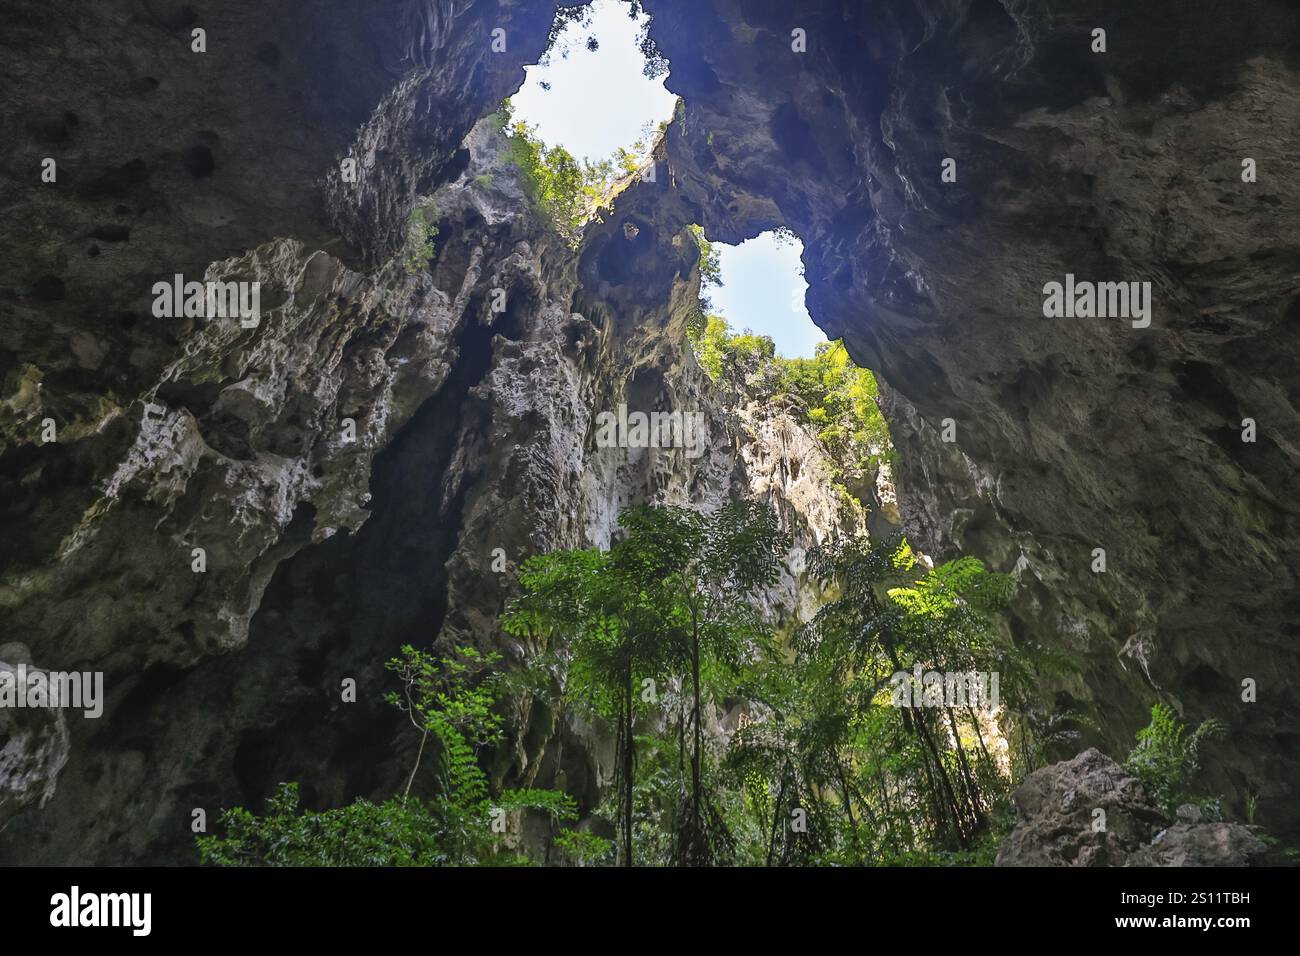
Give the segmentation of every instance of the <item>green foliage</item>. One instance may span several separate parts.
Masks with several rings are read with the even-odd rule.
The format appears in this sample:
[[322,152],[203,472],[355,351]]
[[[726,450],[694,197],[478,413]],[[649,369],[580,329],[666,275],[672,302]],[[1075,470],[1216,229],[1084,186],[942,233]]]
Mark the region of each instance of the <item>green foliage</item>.
[[[785,542],[767,510],[749,502],[709,515],[672,507],[629,509],[619,520],[625,536],[608,551],[561,551],[528,560],[520,577],[526,591],[504,619],[509,632],[549,646],[552,660],[561,660],[565,697],[595,716],[618,721],[619,786],[599,812],[612,817],[622,840],[621,861],[648,864],[738,863],[748,865],[975,865],[989,863],[1011,821],[1009,774],[985,744],[992,718],[952,707],[902,709],[889,706],[890,675],[917,665],[942,671],[999,670],[1009,699],[1024,693],[1028,671],[996,625],[1011,594],[1011,579],[965,557],[927,571],[906,546],[835,541],[808,554],[808,571],[832,597],[785,648],[774,642],[756,600],[775,579]],[[725,752],[702,744],[702,712],[737,700],[750,703]],[[648,680],[668,690],[646,697]]]
[[[739,501],[709,514],[672,506],[630,508],[620,515],[620,538],[608,549],[558,551],[528,559],[520,570],[523,592],[502,617],[503,627],[537,652],[524,679],[500,671],[500,655],[460,646],[441,656],[406,645],[388,665],[401,688],[388,696],[421,736],[406,794],[377,804],[366,800],[319,812],[300,808],[297,784],[283,784],[261,816],[237,807],[220,815],[222,834],[197,838],[201,860],[214,866],[507,865],[529,862],[504,848],[492,825],[502,815],[528,810],[562,822],[577,818],[573,798],[553,790],[493,789],[481,766],[484,751],[504,741],[503,698],[529,683],[560,695],[556,703],[617,724],[615,785],[595,813],[613,822],[620,846],[584,828],[555,832],[552,860],[587,866],[637,862],[642,864],[845,865],[986,865],[1011,821],[1010,779],[985,742],[992,718],[958,706],[889,707],[891,675],[918,667],[943,671],[998,669],[1008,701],[1022,699],[1027,672],[1018,652],[1004,644],[996,620],[1011,595],[1011,580],[966,557],[927,570],[903,542],[834,541],[807,553],[807,570],[830,598],[783,646],[775,640],[759,604],[778,579],[788,544],[770,507]],[[1130,762],[1151,780],[1170,780],[1195,764],[1197,745],[1214,727],[1186,736],[1168,712],[1157,709]],[[705,737],[705,716],[738,709],[744,715],[726,747]],[[410,795],[411,783],[431,765],[431,798]]]
[[[580,43],[589,50],[598,49],[599,41],[592,35],[583,36],[580,28],[589,26],[592,21],[592,11],[589,5],[557,8],[549,35],[546,49],[539,61],[543,65],[549,63],[557,52],[565,59],[570,55],[576,44]],[[640,0],[628,0],[626,11],[630,19],[646,18],[639,26],[635,41],[643,60],[642,73],[652,80],[665,75],[669,72],[669,64],[649,34],[651,19]]]
[[508,98],[495,116],[497,124],[506,137],[508,161],[518,169],[522,186],[535,207],[569,243],[576,246],[584,226],[620,179],[638,170],[650,148],[652,134],[648,126],[631,148],[618,148],[612,157],[596,161],[575,158],[564,146],[547,146],[537,135],[535,126],[514,118],[512,105]]
[[[420,750],[405,794],[377,805],[362,799],[342,808],[316,812],[299,810],[297,784],[283,784],[261,818],[240,807],[225,811],[219,819],[226,835],[198,837],[201,861],[218,865],[324,866],[513,864],[524,861],[501,849],[491,823],[500,815],[529,809],[559,821],[577,818],[573,798],[553,790],[507,789],[492,797],[487,776],[479,765],[479,752],[503,737],[503,717],[494,710],[504,678],[492,672],[501,656],[461,646],[444,658],[408,645],[385,666],[399,676],[403,691],[387,695],[387,700],[403,711],[422,734]],[[432,737],[436,751],[434,763],[438,794],[428,802],[408,795],[426,745]]]
[[841,341],[818,344],[813,358],[787,358],[776,355],[772,339],[749,332],[733,333],[725,319],[711,314],[688,325],[688,339],[700,365],[713,381],[733,381],[764,391],[774,398],[789,396],[797,399],[795,407],[842,469],[844,484],[856,487],[873,479],[879,464],[892,460],[893,452],[887,424],[878,405],[878,387],[872,372],[854,365]]
[[611,841],[588,831],[565,830],[556,835],[554,845],[579,867],[602,865],[613,856],[614,846]]
[[856,481],[873,475],[879,464],[891,458],[892,450],[887,424],[878,405],[878,388],[873,373],[852,363],[842,342],[818,343],[813,358],[777,359],[780,375],[778,390],[799,399],[809,422],[820,426],[819,437],[835,457],[843,463],[849,478]]
[[196,839],[202,863],[223,866],[432,866],[453,862],[446,850],[443,836],[450,822],[421,801],[393,798],[379,806],[363,799],[341,808],[312,813],[300,809],[297,783],[282,784],[261,818],[239,807],[225,811],[218,820],[226,835],[201,836]]
[[1226,733],[1226,725],[1215,717],[1204,721],[1189,735],[1170,707],[1157,703],[1152,707],[1150,724],[1136,733],[1137,745],[1130,753],[1123,767],[1141,782],[1148,793],[1162,809],[1171,814],[1183,803],[1193,803],[1217,817],[1217,799],[1193,795],[1188,791],[1189,779],[1199,768],[1200,750],[1205,741],[1221,737]]
[[701,294],[698,313],[700,319],[706,318],[712,306],[706,294],[707,289],[720,287],[724,284],[721,273],[720,250],[705,235],[703,228],[693,223],[688,229],[697,245],[699,254],[698,265],[701,282]]
[[690,339],[698,363],[714,381],[722,381],[724,376],[743,381],[746,375],[775,360],[775,345],[769,337],[756,335],[749,332],[733,334],[725,320],[720,316],[708,315],[702,328],[693,329]]
[[[1010,594],[1010,581],[966,557],[923,573],[905,543],[895,546],[855,540],[832,542],[808,553],[808,570],[833,596],[792,640],[793,660],[774,661],[748,689],[748,696],[765,708],[767,717],[748,723],[735,736],[725,765],[749,797],[738,809],[767,834],[764,861],[770,865],[939,864],[968,862],[988,857],[1008,822],[1010,780],[985,746],[986,726],[971,708],[898,708],[888,706],[891,674],[918,666],[941,671],[1000,670],[1004,682],[1015,670],[1007,668],[1009,651],[996,640],[996,617]],[[789,822],[796,809],[807,815],[807,830],[795,830]]]
[[435,254],[435,241],[439,231],[437,223],[440,214],[436,205],[423,201],[414,208],[408,220],[406,255],[405,264],[408,271],[414,273],[426,267]]
[[702,723],[705,701],[722,699],[733,677],[770,647],[769,636],[755,604],[758,594],[775,583],[787,544],[769,507],[739,501],[708,515],[680,507],[635,507],[619,515],[624,537],[606,552],[595,550],[558,551],[528,559],[520,572],[525,594],[513,603],[502,623],[508,633],[549,644],[565,663],[562,681],[566,698],[596,716],[618,722],[619,780],[617,826],[621,834],[623,862],[630,864],[638,830],[635,719],[638,710],[658,703],[658,692],[646,696],[645,687],[666,687],[671,676],[685,671],[687,689],[676,710],[680,743],[679,766],[690,760],[689,783],[681,787],[677,806],[668,808],[677,822],[671,856],[679,862],[712,862],[729,851],[731,841],[706,785],[708,755],[704,752]]

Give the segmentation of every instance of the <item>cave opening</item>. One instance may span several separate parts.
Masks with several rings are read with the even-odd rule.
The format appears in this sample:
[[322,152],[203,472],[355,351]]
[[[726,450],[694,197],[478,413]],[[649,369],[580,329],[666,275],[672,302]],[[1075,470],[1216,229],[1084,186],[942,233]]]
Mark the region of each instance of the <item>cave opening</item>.
[[609,162],[616,171],[645,163],[656,135],[672,117],[677,98],[664,87],[670,68],[649,37],[650,17],[636,0],[596,0],[586,6],[558,10],[549,46],[537,63],[525,67],[526,80],[510,98],[514,119],[525,124],[548,149],[562,148],[583,164],[597,167]]
[[771,337],[778,355],[788,358],[813,358],[819,345],[828,341],[824,331],[813,321],[806,304],[807,282],[804,276],[802,240],[789,228],[770,230],[735,245],[708,241],[700,227],[694,226],[701,248],[702,303],[707,314],[714,314],[726,321],[731,329]]
[[[18,238],[1,324],[14,344],[0,351],[1,689],[10,664],[103,668],[110,695],[103,723],[16,723],[0,708],[0,862],[195,862],[194,809],[206,809],[231,861],[242,845],[219,811],[243,803],[248,827],[310,836],[313,846],[253,848],[265,861],[817,866],[1160,862],[1227,837],[1239,859],[1263,850],[1231,816],[1296,830],[1291,733],[1278,683],[1300,608],[1285,596],[1292,547],[1285,481],[1299,301],[1288,277],[1287,175],[1264,121],[1295,105],[1296,78],[1257,41],[1291,38],[1280,14],[1168,26],[1168,12],[1111,18],[1112,51],[1088,49],[1087,22],[997,0],[905,5],[641,0],[394,2],[290,10],[231,0],[240,13],[161,19],[22,17],[19,56],[61,55],[9,71],[24,126],[4,178]],[[1116,339],[1037,315],[1042,278],[1125,262],[1164,298],[1169,336]],[[155,323],[140,302],[150,279],[233,272],[268,283],[266,322],[230,335],[217,323]],[[421,652],[429,722],[391,705],[407,644]],[[268,799],[293,780],[303,813],[267,813]],[[213,31],[205,57],[176,57],[190,27]],[[1165,792],[1130,802],[1134,773]],[[81,86],[129,93],[87,102]],[[1042,794],[1081,795],[1059,813]],[[1225,80],[1186,91],[1196,70]],[[693,577],[703,555],[723,580]]]

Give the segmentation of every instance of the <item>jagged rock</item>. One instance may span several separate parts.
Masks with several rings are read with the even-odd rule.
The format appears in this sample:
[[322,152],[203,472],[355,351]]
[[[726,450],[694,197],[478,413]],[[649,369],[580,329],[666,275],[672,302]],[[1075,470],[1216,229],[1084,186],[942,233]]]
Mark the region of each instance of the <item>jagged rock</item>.
[[[23,708],[2,706],[0,712],[0,832],[11,817],[28,805],[44,806],[55,791],[58,776],[69,756],[69,737],[63,710],[51,707]],[[25,646],[15,643],[0,645],[0,677],[15,693],[26,693],[26,687],[18,687],[19,664],[27,665],[25,685],[30,688],[41,669],[33,666]]]
[[1146,794],[1140,783],[1109,758],[1093,747],[1072,759],[1033,771],[1013,794],[1020,821],[1004,841],[996,857],[996,866],[1191,866],[1252,865],[1266,861],[1270,849],[1247,827],[1237,823],[1203,822],[1200,810],[1188,804],[1178,808],[1178,822],[1172,825]]
[[[401,779],[411,743],[381,699],[388,685],[382,665],[404,643],[468,643],[521,655],[496,627],[520,562],[537,551],[611,543],[620,509],[645,500],[713,507],[740,495],[771,502],[801,550],[858,525],[831,487],[828,453],[788,412],[767,409],[745,390],[715,387],[685,350],[681,332],[698,293],[694,245],[674,240],[687,221],[670,215],[628,237],[623,227],[654,194],[633,185],[574,251],[533,212],[489,119],[465,139],[466,168],[428,198],[439,225],[432,261],[412,265],[402,254],[366,274],[291,240],[277,240],[209,271],[212,276],[256,275],[264,290],[263,320],[254,330],[216,321],[190,329],[182,353],[144,400],[135,440],[109,468],[59,564],[27,589],[10,620],[50,641],[58,634],[64,659],[104,660],[111,698],[102,728],[74,727],[70,759],[80,772],[62,775],[43,813],[15,821],[2,852],[48,860],[190,859],[187,830],[174,825],[193,809],[254,802],[281,780],[301,779],[306,801],[337,803],[358,790],[382,798]],[[497,753],[497,778],[544,786],[561,773],[584,807],[594,806],[613,768],[601,733],[540,704],[520,704],[511,745]],[[637,409],[697,411],[705,424],[701,449],[598,447],[592,421],[623,403]],[[609,240],[659,246],[655,267],[642,273],[601,252]],[[768,608],[777,617],[809,612],[796,571],[769,595]],[[82,812],[93,803],[112,823],[80,837],[59,822]],[[365,698],[342,711],[336,689],[342,675],[356,678]],[[152,601],[122,601],[125,578],[149,589]],[[142,528],[173,547],[123,545]],[[207,572],[190,572],[190,547],[207,548]],[[368,754],[360,766],[338,760],[352,749]],[[355,442],[340,438],[347,417],[356,423]],[[578,286],[584,264],[600,281]]]
[[1045,767],[1031,773],[1013,794],[1020,821],[999,850],[996,861],[997,866],[1124,866],[1130,854],[1149,842],[1153,829],[1164,823],[1164,816],[1151,803],[1138,781],[1093,747],[1069,761]]
[[[25,641],[44,666],[104,669],[109,699],[103,721],[72,724],[68,757],[44,761],[38,791],[49,800],[10,819],[0,846],[3,862],[188,861],[191,808],[256,803],[281,779],[303,778],[305,799],[318,805],[387,792],[407,759],[381,704],[383,659],[405,639],[499,641],[490,625],[509,588],[490,568],[498,547],[515,563],[538,548],[608,544],[620,507],[645,499],[711,505],[759,490],[806,541],[850,521],[791,471],[817,465],[787,421],[756,415],[712,390],[679,346],[697,290],[685,223],[732,242],[784,223],[803,237],[811,315],[879,377],[899,456],[877,495],[922,549],[942,559],[962,549],[1019,578],[1013,636],[1064,653],[1073,670],[1041,679],[1042,711],[1082,710],[1112,750],[1128,742],[1159,694],[1192,723],[1213,715],[1230,723],[1230,745],[1208,745],[1210,786],[1241,807],[1249,785],[1269,827],[1284,835],[1300,826],[1296,741],[1300,422],[1296,409],[1300,171],[1282,133],[1300,120],[1300,21],[1280,4],[1250,0],[1234,16],[1164,0],[1117,11],[1104,0],[859,3],[644,0],[682,106],[654,158],[655,181],[635,180],[575,250],[545,233],[483,134],[461,142],[542,53],[553,10],[549,3],[352,0],[330,6],[131,0],[130,13],[88,4],[71,17],[44,0],[16,0],[0,37],[4,82],[0,312],[0,634]],[[559,773],[590,803],[608,764],[590,733],[543,710],[516,715],[516,737],[497,772],[538,782]],[[150,286],[172,274],[264,277],[269,319],[255,330],[150,317]],[[1158,297],[1150,330],[1042,318],[1041,287],[1064,274],[1151,281]],[[705,411],[711,438],[705,455],[593,447],[591,417],[621,402]],[[424,197],[439,210],[434,260],[412,276],[402,260],[410,210]],[[371,693],[345,714],[336,690],[347,675]],[[1110,23],[1111,52],[1088,52],[1091,27]],[[1127,842],[1082,844],[1078,856],[1120,855]],[[207,541],[210,571],[194,575],[186,558]],[[340,446],[339,417],[358,421],[358,442]],[[188,51],[195,26],[208,28],[208,53]],[[1243,153],[1259,162],[1258,182],[1240,180]],[[1242,418],[1258,420],[1258,442],[1239,441]],[[1090,570],[1094,547],[1109,549],[1107,574]],[[957,183],[940,180],[942,158],[957,158]],[[1240,701],[1246,677],[1261,682],[1257,703]],[[40,181],[43,159],[57,159],[57,183]],[[508,291],[505,315],[489,308],[492,289]],[[791,50],[792,27],[807,31],[807,53]],[[59,441],[41,441],[44,418],[57,422]],[[497,26],[510,37],[502,54],[488,43]]]
[[[1300,542],[1300,288],[1296,268],[1300,237],[1300,161],[1279,131],[1300,123],[1300,19],[1276,3],[1251,0],[1232,18],[1171,0],[1150,0],[1120,12],[1105,0],[863,3],[647,0],[652,34],[673,66],[666,83],[685,103],[667,138],[667,166],[710,238],[732,242],[784,223],[802,237],[811,316],[881,381],[898,455],[893,477],[909,538],[938,560],[971,553],[1020,579],[1012,631],[1023,646],[1042,645],[1062,653],[1070,668],[1041,678],[1042,716],[1076,710],[1095,723],[1084,742],[1116,751],[1127,745],[1161,695],[1190,725],[1214,716],[1230,724],[1230,743],[1210,744],[1206,783],[1241,814],[1248,789],[1257,791],[1262,822],[1280,835],[1300,829],[1297,699]],[[1068,272],[1090,280],[1151,281],[1155,307],[1148,329],[1115,319],[1045,319],[1042,289]],[[1268,675],[1276,696],[1243,704],[1242,680]],[[1252,444],[1241,440],[1245,418],[1269,423]],[[1091,52],[1092,29],[1107,28],[1108,52]],[[1243,182],[1246,157],[1271,174]],[[795,27],[807,34],[807,53],[790,51]],[[1095,547],[1109,555],[1105,574],[1092,571]],[[941,178],[945,157],[956,161],[956,182]]]
[[1198,822],[1193,824],[1179,823],[1159,832],[1148,846],[1141,847],[1128,857],[1128,866],[1252,866],[1272,862],[1273,851],[1258,838],[1251,828],[1238,823],[1216,822]]

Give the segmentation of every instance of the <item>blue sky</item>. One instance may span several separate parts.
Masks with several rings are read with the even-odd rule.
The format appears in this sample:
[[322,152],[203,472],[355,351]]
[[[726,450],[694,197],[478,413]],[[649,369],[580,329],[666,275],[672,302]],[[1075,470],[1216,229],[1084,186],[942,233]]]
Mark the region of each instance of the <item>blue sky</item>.
[[735,331],[749,330],[772,337],[779,355],[811,357],[817,343],[826,341],[826,337],[810,318],[804,303],[807,284],[801,273],[802,244],[796,239],[778,244],[773,233],[765,233],[736,247],[718,243],[723,286],[707,291],[716,313],[724,317]]
[[[642,22],[628,16],[629,6],[620,0],[595,0],[588,25],[572,25],[561,34],[547,66],[528,66],[524,85],[512,97],[516,117],[536,126],[538,136],[549,145],[562,145],[576,156],[595,160],[609,156],[619,147],[632,147],[646,125],[670,119],[677,98],[665,89],[663,78],[649,79],[642,72],[644,61],[635,41]],[[816,343],[826,338],[812,322],[803,304],[804,281],[800,273],[800,243],[778,245],[769,233],[737,246],[719,245],[724,286],[709,291],[715,308],[738,331],[746,328],[773,338],[779,354],[811,356]],[[584,43],[592,35],[598,40],[599,48],[590,52]]]
[[[587,27],[572,25],[561,34],[547,66],[527,66],[525,84],[511,97],[516,117],[536,126],[539,137],[549,145],[562,145],[575,156],[599,161],[621,147],[631,148],[646,123],[670,119],[677,98],[665,89],[663,76],[650,81],[642,72],[644,60],[635,42],[642,20],[628,17],[629,6],[619,0],[597,0],[592,5],[592,19]],[[600,48],[593,52],[584,48],[587,36],[596,36]],[[539,86],[542,81],[551,85],[549,91]],[[568,49],[567,57],[561,56],[561,49]]]

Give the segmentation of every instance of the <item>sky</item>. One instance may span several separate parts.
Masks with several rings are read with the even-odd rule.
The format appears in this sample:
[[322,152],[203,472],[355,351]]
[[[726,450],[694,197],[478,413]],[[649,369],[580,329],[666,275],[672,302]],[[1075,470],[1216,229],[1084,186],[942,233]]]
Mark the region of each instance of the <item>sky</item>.
[[[516,117],[536,126],[539,137],[549,145],[562,145],[575,156],[599,161],[621,147],[631,148],[646,123],[670,119],[677,98],[665,89],[663,76],[651,81],[641,72],[645,61],[635,41],[644,17],[635,20],[628,16],[629,5],[618,0],[597,0],[592,5],[592,18],[589,26],[570,25],[557,40],[557,46],[569,49],[567,58],[554,50],[547,66],[528,66],[523,87],[511,97]],[[600,44],[595,52],[585,49],[586,37],[594,36]],[[541,81],[550,84],[549,91],[540,86]]]
[[[642,72],[644,61],[636,42],[642,20],[628,17],[629,6],[620,0],[594,0],[591,20],[586,26],[572,25],[561,34],[547,66],[527,66],[525,84],[512,97],[515,117],[535,125],[538,137],[549,146],[562,145],[575,156],[598,160],[609,156],[619,147],[632,147],[646,125],[670,119],[677,98],[664,88],[664,78],[648,79]],[[797,242],[778,245],[770,233],[736,246],[718,244],[724,286],[709,291],[716,312],[724,316],[735,331],[748,330],[773,337],[779,355],[811,357],[815,344],[826,338],[810,319],[803,303],[804,281],[800,273],[801,245]],[[596,37],[598,50],[586,49],[587,37]]]
[[801,273],[802,244],[796,239],[778,244],[774,233],[769,232],[736,246],[715,244],[720,251],[720,265],[724,286],[707,290],[715,312],[725,318],[734,331],[749,330],[773,338],[777,353],[786,357],[812,357],[817,343],[826,341],[826,337],[810,318],[804,303],[807,284]]

